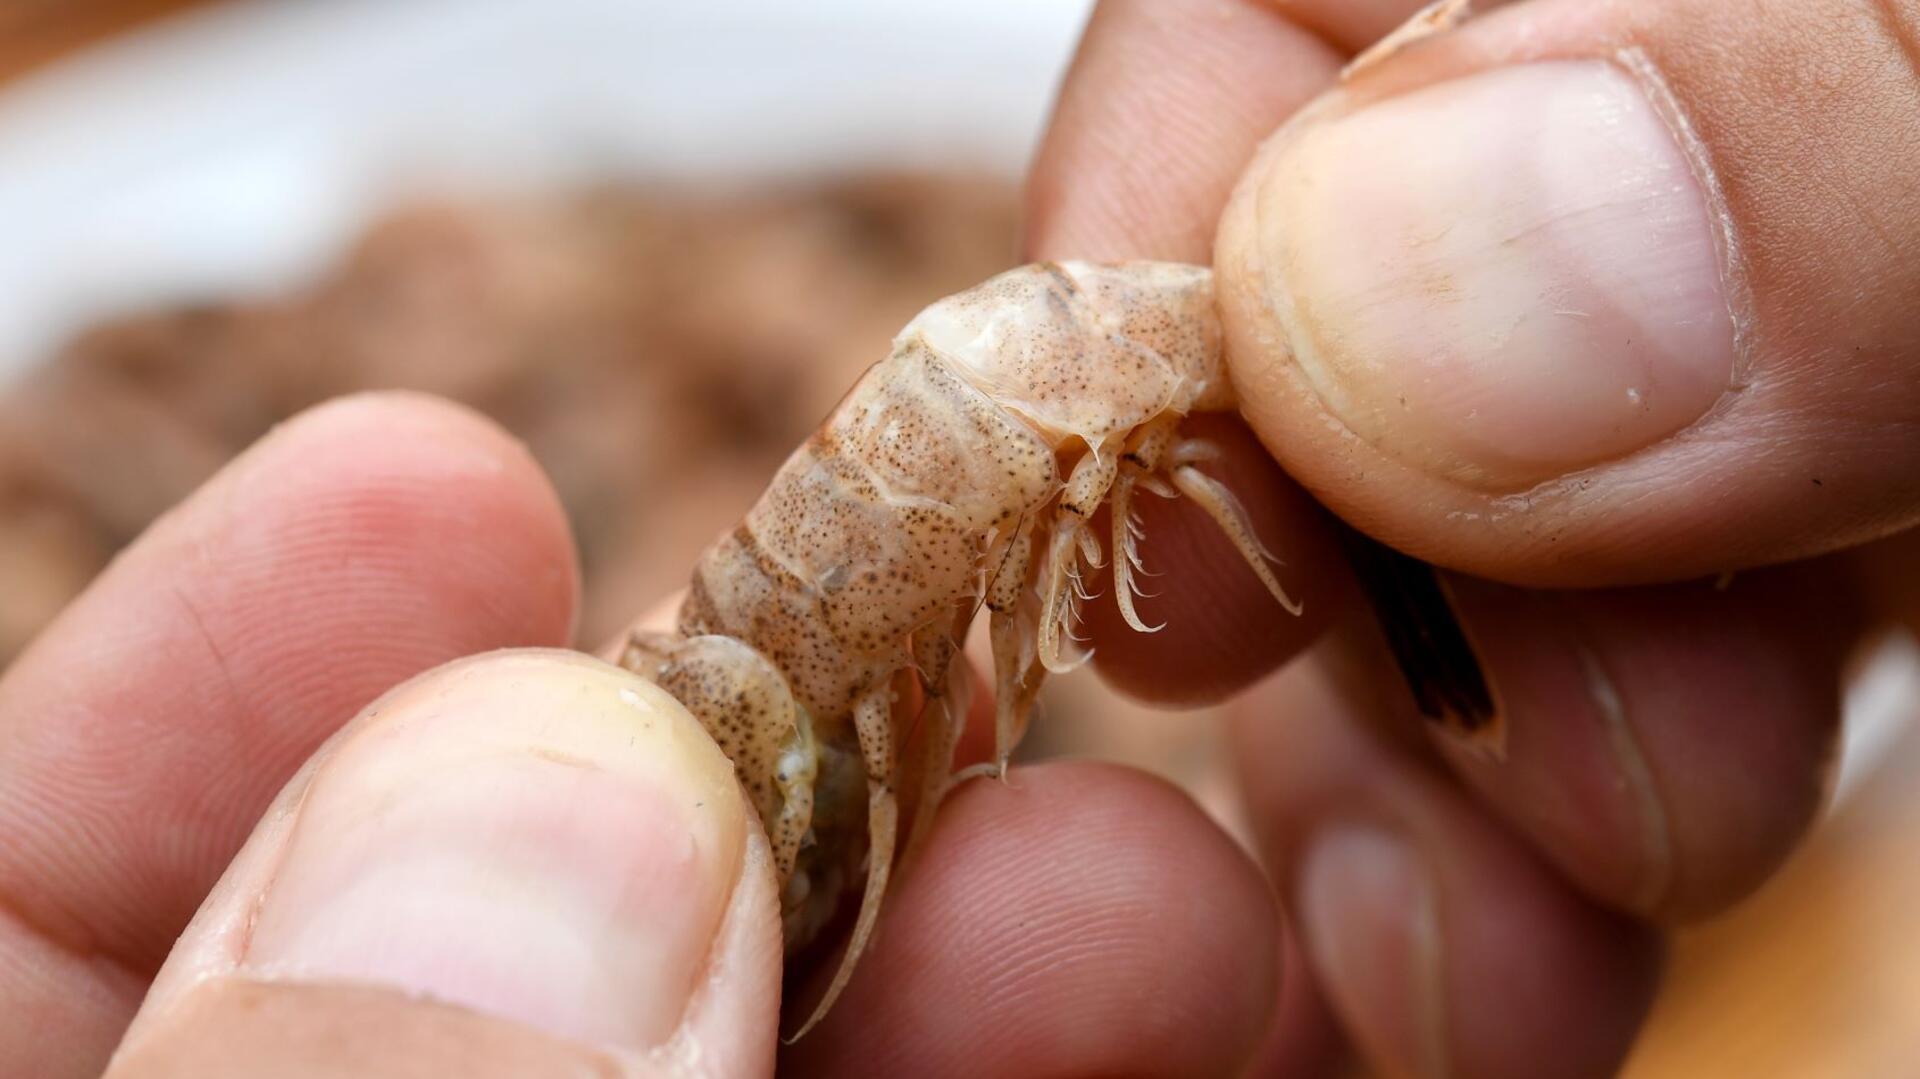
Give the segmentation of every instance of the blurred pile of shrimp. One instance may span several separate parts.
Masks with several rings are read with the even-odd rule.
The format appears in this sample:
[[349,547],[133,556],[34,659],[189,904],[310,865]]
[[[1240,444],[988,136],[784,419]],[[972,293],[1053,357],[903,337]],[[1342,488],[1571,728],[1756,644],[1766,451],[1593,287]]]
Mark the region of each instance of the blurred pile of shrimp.
[[587,578],[582,640],[601,640],[681,585],[701,547],[744,512],[774,469],[922,305],[1009,266],[1015,247],[1015,195],[1002,179],[901,175],[716,195],[643,187],[610,187],[569,195],[423,204],[395,212],[373,227],[342,264],[314,286],[261,302],[211,301],[118,318],[88,330],[0,395],[0,630],[0,660],[12,657],[128,540],[276,422],[329,396],[399,387],[447,396],[488,414],[525,440],[556,483],[575,527]]
[[581,639],[595,641],[682,584],[698,550],[746,506],[775,466],[922,305],[1012,264],[1017,250],[1014,176],[1044,117],[1048,93],[1082,15],[1079,2],[1039,10],[1018,0],[933,0],[908,12],[882,0],[823,0],[802,10],[761,0],[718,0],[702,7],[614,0],[468,5],[459,0],[264,2],[193,0],[37,0],[0,13],[0,365],[0,661],[12,657],[144,525],[280,419],[327,397],[372,388],[410,388],[467,402],[524,438],[555,480],[577,530],[590,588]]

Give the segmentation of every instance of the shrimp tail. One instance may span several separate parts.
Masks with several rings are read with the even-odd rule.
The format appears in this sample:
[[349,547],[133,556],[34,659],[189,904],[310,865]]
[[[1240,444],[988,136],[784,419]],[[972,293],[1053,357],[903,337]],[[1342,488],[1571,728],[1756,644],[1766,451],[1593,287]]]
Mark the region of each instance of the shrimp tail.
[[868,691],[856,706],[856,728],[869,780],[867,880],[855,924],[832,980],[807,1020],[786,1042],[790,1045],[810,1031],[830,1010],[847,985],[874,932],[895,860],[898,825],[898,803],[895,791],[895,750],[891,716],[893,694],[884,684]]
[[827,989],[804,1024],[784,1041],[790,1045],[802,1038],[826,1016],[848,984],[860,957],[873,934],[889,880],[894,859],[898,814],[897,798],[891,788],[877,785],[870,791],[868,875],[857,918],[845,951]]

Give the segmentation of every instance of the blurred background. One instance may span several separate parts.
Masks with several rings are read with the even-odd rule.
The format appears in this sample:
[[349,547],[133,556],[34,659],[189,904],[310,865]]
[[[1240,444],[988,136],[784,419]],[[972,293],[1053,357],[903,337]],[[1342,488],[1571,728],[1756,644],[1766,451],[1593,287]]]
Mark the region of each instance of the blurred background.
[[[701,5],[634,0],[203,2],[193,0],[6,0],[0,3],[0,663],[9,659],[151,520],[279,420],[328,396],[398,386],[447,395],[483,410],[523,437],[556,481],[575,526],[588,581],[583,641],[599,642],[683,581],[701,547],[740,516],[772,471],[919,307],[1015,262],[1018,180],[1089,5],[1085,0],[709,0]],[[1729,917],[1680,938],[1671,981],[1628,1075],[1916,1075],[1920,986],[1920,679],[1910,646],[1894,646],[1867,664],[1849,696],[1849,739],[1832,819],[1780,878]],[[1180,781],[1232,830],[1240,828],[1212,735],[1216,715],[1149,715],[1082,676],[1052,682],[1033,748],[1125,760]]]

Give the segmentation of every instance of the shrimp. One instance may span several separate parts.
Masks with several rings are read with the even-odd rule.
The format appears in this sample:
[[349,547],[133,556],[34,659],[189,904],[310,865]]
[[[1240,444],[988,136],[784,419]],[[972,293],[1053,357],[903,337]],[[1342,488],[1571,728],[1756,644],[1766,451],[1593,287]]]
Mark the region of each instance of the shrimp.
[[[1280,606],[1299,614],[1233,492],[1194,466],[1216,452],[1205,442],[1181,437],[1183,416],[1234,408],[1208,268],[1180,264],[1062,262],[1019,267],[924,309],[781,470],[745,520],[700,559],[673,634],[633,634],[621,662],[656,682],[694,713],[730,757],[768,832],[782,886],[782,923],[790,956],[822,935],[857,881],[864,890],[843,959],[800,1036],[832,1007],[872,935],[895,861],[902,786],[911,780],[917,807],[902,859],[917,847],[943,795],[963,777],[952,768],[969,686],[957,644],[982,605],[987,609],[995,685],[995,773],[1003,776],[1044,680],[1087,659],[1074,636],[1087,570],[1110,562],[1118,610],[1135,631],[1154,632],[1135,609],[1141,531],[1131,509],[1139,492],[1191,499],[1217,523]],[[900,752],[914,723],[923,725],[920,759],[904,767]],[[919,688],[919,716],[895,708],[898,690]],[[1090,520],[1102,502],[1112,511],[1106,546]]]

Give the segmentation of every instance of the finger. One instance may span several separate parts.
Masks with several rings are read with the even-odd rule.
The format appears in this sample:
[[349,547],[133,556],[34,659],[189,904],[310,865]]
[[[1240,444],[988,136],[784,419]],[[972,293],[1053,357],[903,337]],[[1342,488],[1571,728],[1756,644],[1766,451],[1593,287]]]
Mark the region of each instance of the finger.
[[1262,844],[1317,980],[1364,1056],[1385,1074],[1531,1076],[1550,1060],[1554,1075],[1613,1075],[1651,1003],[1661,946],[1648,929],[1582,901],[1521,843],[1467,802],[1457,788],[1369,727],[1384,720],[1328,678],[1321,663],[1295,664],[1240,708],[1234,726],[1238,762]]
[[322,1074],[384,1075],[677,1074],[691,1060],[712,1076],[764,1075],[771,1070],[781,949],[771,856],[727,761],[689,712],[652,684],[580,654],[538,652],[496,653],[442,667],[387,694],[333,740],[269,813],[171,954],[108,1073],[124,1077]]
[[1249,1066],[1241,1074],[1251,1077],[1282,1077],[1286,1079],[1343,1078],[1357,1073],[1352,1053],[1325,998],[1315,984],[1305,956],[1290,926],[1283,929],[1280,1001],[1266,1037]]
[[1673,579],[1815,554],[1884,535],[1920,520],[1920,449],[1911,421],[1920,405],[1920,329],[1908,300],[1920,287],[1920,143],[1906,136],[1920,120],[1920,99],[1912,94],[1920,17],[1910,5],[1827,0],[1733,4],[1712,0],[1537,1],[1504,8],[1381,60],[1304,113],[1264,147],[1222,220],[1215,258],[1234,374],[1246,416],[1290,472],[1356,525],[1430,560],[1515,583],[1574,585]]
[[[1088,22],[1030,173],[1027,188],[1027,250],[1032,258],[1157,258],[1206,262],[1233,180],[1271,129],[1330,84],[1347,58],[1369,46],[1427,6],[1421,0],[1101,0]],[[1495,6],[1507,0],[1479,0],[1478,9]]]
[[94,1074],[130,1015],[146,980],[277,789],[341,720],[399,679],[453,657],[511,643],[563,643],[573,616],[576,586],[567,526],[551,490],[520,446],[471,413],[422,398],[383,395],[345,400],[295,419],[244,455],[132,546],[0,681],[0,930],[0,1073],[33,1075]]
[[1920,633],[1920,575],[1913,573],[1913,567],[1920,562],[1920,530],[1909,530],[1890,538],[1849,551],[1836,560],[1847,575],[1846,593],[1882,621],[1904,625],[1912,632]]
[[977,780],[954,793],[922,855],[903,877],[863,964],[833,1013],[781,1060],[797,1075],[1233,1075],[1255,1047],[1273,1007],[1278,946],[1271,895],[1246,857],[1182,794],[1136,773],[1092,764],[1055,764],[1015,770],[1008,784]]
[[[1360,53],[1399,28],[1418,12],[1433,5],[1430,0],[1269,0],[1270,5],[1301,26],[1314,30],[1341,51],[1352,54]],[[1471,6],[1474,11],[1484,11],[1510,0],[1474,0]]]
[[1668,586],[1589,593],[1537,593],[1456,578],[1451,589],[1500,697],[1506,730],[1504,756],[1498,759],[1450,738],[1439,738],[1440,749],[1475,790],[1590,896],[1616,908],[1673,922],[1716,913],[1744,897],[1774,872],[1811,826],[1825,795],[1837,747],[1842,670],[1861,621],[1834,582],[1807,568],[1745,574],[1718,589],[1708,585]]
[[1028,178],[1026,246],[1032,258],[1154,258],[1207,262],[1218,216],[1233,182],[1261,139],[1288,114],[1330,82],[1342,62],[1338,54],[1275,10],[1253,0],[1103,0],[1089,21]]
[[[1162,258],[1207,262],[1215,223],[1232,181],[1262,136],[1333,78],[1341,59],[1325,43],[1256,0],[1180,0],[1174,3],[1106,0],[1089,22],[1028,181],[1028,250],[1034,258]],[[1242,689],[1291,655],[1317,632],[1345,577],[1324,572],[1330,543],[1316,511],[1238,425],[1213,425],[1205,431],[1228,451],[1217,469],[1252,515],[1265,542],[1289,565],[1284,584],[1302,591],[1308,618],[1298,622],[1282,613],[1206,515],[1191,505],[1142,497],[1135,504],[1146,533],[1139,549],[1147,566],[1164,574],[1141,583],[1157,596],[1141,602],[1142,617],[1167,629],[1147,638],[1125,625],[1111,599],[1111,580],[1084,610],[1096,664],[1106,679],[1141,699],[1176,705],[1205,704]]]

